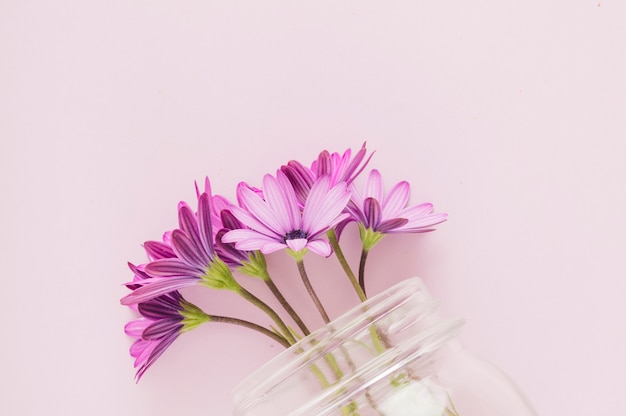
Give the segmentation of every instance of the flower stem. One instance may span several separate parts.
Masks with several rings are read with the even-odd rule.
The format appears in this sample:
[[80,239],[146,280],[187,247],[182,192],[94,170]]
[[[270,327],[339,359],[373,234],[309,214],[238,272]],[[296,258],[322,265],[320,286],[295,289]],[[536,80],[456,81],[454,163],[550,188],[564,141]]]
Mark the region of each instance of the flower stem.
[[270,290],[279,301],[283,307],[288,313],[292,318],[305,336],[310,334],[310,330],[308,328],[283,295],[271,279],[265,281]]
[[295,344],[296,340],[291,332],[284,322],[274,310],[265,303],[241,286],[240,285],[236,292],[262,310],[275,322],[283,333],[284,336],[290,344]]
[[329,323],[330,321],[329,317],[324,308],[313,288],[311,284],[305,269],[303,260],[299,258],[296,262],[303,282],[308,292],[314,303],[321,315],[325,323]]
[[349,279],[361,302],[364,302],[367,298],[365,293],[361,287],[355,275],[347,261],[339,244],[334,229],[332,229],[327,232],[328,239],[338,260],[345,272]]
[[305,336],[310,334],[310,330],[308,328],[304,323],[300,317],[287,300],[275,284],[271,278],[267,269],[263,269],[260,276],[266,284],[272,293],[276,298],[301,330]]
[[362,249],[361,256],[359,266],[359,285],[365,295],[366,292],[365,287],[365,267],[369,250],[364,248]]
[[259,332],[271,338],[282,345],[286,348],[290,348],[291,344],[286,338],[275,333],[266,328],[254,323],[236,318],[223,316],[209,315],[210,322],[216,322],[227,323],[237,325],[251,329]]
[[296,323],[305,336],[311,332],[309,330],[272,280],[267,267],[267,263],[265,257],[261,251],[254,251],[249,254],[248,260],[243,262],[237,270],[251,277],[259,278],[264,281],[275,297]]

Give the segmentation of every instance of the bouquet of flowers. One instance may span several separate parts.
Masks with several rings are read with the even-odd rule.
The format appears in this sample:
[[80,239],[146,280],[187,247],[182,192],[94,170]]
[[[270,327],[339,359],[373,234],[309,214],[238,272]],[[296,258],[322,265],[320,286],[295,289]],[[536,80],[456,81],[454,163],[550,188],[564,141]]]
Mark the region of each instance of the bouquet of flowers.
[[[381,175],[377,169],[370,170],[362,188],[354,182],[368,166],[373,154],[368,155],[365,143],[354,155],[350,149],[341,154],[324,151],[308,166],[293,159],[278,169],[275,174],[265,174],[260,188],[241,182],[236,188],[236,203],[222,196],[212,194],[209,178],[205,180],[203,190],[196,184],[197,201],[192,204],[180,202],[178,206],[178,228],[164,233],[162,241],[146,241],[143,245],[149,260],[143,264],[128,263],[135,278],[125,285],[132,291],[121,299],[121,303],[135,309],[140,316],[125,325],[125,333],[136,339],[130,348],[138,381],[172,343],[183,333],[205,323],[214,322],[229,323],[258,331],[287,348],[312,332],[273,281],[264,256],[284,249],[294,259],[303,284],[324,321],[328,323],[330,319],[306,271],[304,260],[309,253],[338,260],[360,300],[366,302],[365,267],[369,251],[386,235],[398,233],[419,233],[432,231],[434,226],[446,220],[447,213],[434,213],[431,203],[409,204],[410,184],[404,180],[385,192]],[[233,316],[216,315],[193,304],[183,297],[180,291],[195,284],[214,290],[229,290],[241,296],[270,317],[274,325],[267,327]],[[346,260],[339,241],[346,225],[352,222],[357,223],[362,246],[360,262],[356,274]],[[261,279],[283,307],[276,311],[239,282],[242,274]],[[288,324],[290,319],[296,327]]]

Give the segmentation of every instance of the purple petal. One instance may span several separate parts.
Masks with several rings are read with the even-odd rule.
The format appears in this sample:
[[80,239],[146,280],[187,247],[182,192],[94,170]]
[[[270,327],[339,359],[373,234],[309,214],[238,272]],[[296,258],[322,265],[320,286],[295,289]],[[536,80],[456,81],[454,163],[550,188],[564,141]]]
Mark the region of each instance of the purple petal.
[[347,204],[350,199],[351,194],[347,191],[345,182],[341,182],[325,193],[322,185],[320,184],[319,193],[315,186],[311,191],[309,198],[312,203],[310,207],[308,200],[303,213],[303,230],[309,233],[310,237],[326,231],[329,228],[333,226],[339,221],[347,217],[347,215],[341,215]]
[[141,339],[137,339],[130,347],[130,355],[135,358],[134,366],[137,367],[144,364],[156,346],[158,342],[150,341],[146,341]]
[[143,246],[148,256],[153,260],[164,258],[171,258],[176,257],[171,247],[161,242],[155,241],[146,241]]
[[199,197],[198,204],[198,223],[201,245],[205,256],[205,260],[212,261],[214,253],[213,244],[213,233],[211,215],[212,217],[211,208],[211,201],[208,193],[204,193]]
[[[181,205],[178,212],[180,229],[181,229],[191,242],[191,246],[195,247],[194,251],[196,251],[197,255],[200,260],[199,263],[208,263],[208,253],[205,252],[203,241],[201,238],[198,228],[199,228],[198,219],[191,209],[185,205]],[[172,238],[174,241],[174,231],[172,234]],[[173,247],[174,251],[176,252],[177,247]],[[173,246],[176,244],[172,241]],[[180,230],[177,230],[180,234]]]
[[310,191],[304,206],[302,217],[302,223],[304,230],[302,231],[310,232],[311,225],[315,217],[319,215],[325,199],[330,189],[330,178],[327,176],[322,176],[316,181]]
[[359,150],[350,164],[346,169],[344,173],[340,178],[341,181],[345,181],[349,184],[357,177],[358,177],[368,164],[372,157],[374,153],[372,153],[359,169],[360,170],[356,171],[367,152],[366,147],[366,142],[364,142],[361,149]]
[[161,260],[156,260],[146,265],[145,270],[151,277],[167,277],[188,276],[199,277],[204,271],[204,270],[193,267],[185,263],[179,259],[159,259]]
[[274,241],[271,241],[267,242],[261,246],[260,251],[264,254],[269,254],[286,248],[289,247],[285,244]]
[[222,239],[222,242],[227,243],[233,242],[238,250],[249,251],[259,250],[266,244],[274,242],[281,242],[277,238],[269,237],[251,230],[246,230],[242,229],[240,230],[232,230],[226,233]]
[[[289,226],[284,219],[278,218],[274,212],[269,208],[268,204],[264,201],[254,192],[247,188],[241,188],[241,198],[250,214],[252,214],[263,225],[279,235],[283,235],[290,230],[285,229]],[[276,180],[270,175],[265,175],[264,182],[264,189],[271,185]],[[252,224],[248,224],[240,218],[238,216],[236,210],[233,209],[233,214],[245,224],[252,227]]]
[[394,186],[385,198],[382,204],[382,218],[394,218],[400,216],[399,213],[405,208],[409,201],[410,189],[409,182],[403,181]]
[[[278,171],[279,175],[275,178],[270,175],[266,175],[263,182],[263,187],[267,211],[267,216],[273,221],[275,220],[280,228],[272,227],[278,233],[283,234],[297,227],[294,223],[299,220],[299,209],[297,205],[297,201],[293,189],[285,175],[280,171]],[[291,196],[288,193],[287,185],[291,190]]]
[[244,252],[240,250],[236,249],[235,245],[231,243],[224,243],[221,238],[229,231],[225,229],[221,229],[217,234],[215,244],[217,253],[221,259],[229,265],[241,265],[244,260],[245,262],[248,258],[248,255]]
[[383,233],[387,233],[395,229],[399,229],[401,227],[405,225],[409,222],[407,218],[392,218],[394,219],[385,220],[380,223],[374,230]]
[[378,226],[381,219],[381,212],[379,202],[375,198],[369,197],[365,199],[364,204],[363,210],[366,220],[365,226],[376,230]]
[[328,257],[332,252],[330,245],[328,242],[322,239],[318,239],[313,241],[309,241],[306,247],[316,254],[326,257]]
[[222,227],[228,230],[231,230],[243,228],[243,224],[235,217],[229,209],[222,210],[220,215],[221,217]]
[[283,236],[278,234],[273,230],[269,229],[266,225],[262,223],[255,217],[251,213],[244,209],[236,206],[231,206],[231,212],[235,217],[239,221],[244,225],[262,234],[270,236],[282,237]]
[[145,329],[147,327],[153,322],[144,318],[139,318],[129,322],[125,325],[124,330],[126,334],[132,337],[139,338]]
[[316,175],[318,178],[322,176],[331,174],[331,158],[330,154],[327,150],[323,150],[319,155],[317,160],[315,166]]
[[152,350],[151,348],[150,354],[136,374],[137,381],[139,381],[145,372],[163,353],[176,339],[180,333],[178,332],[174,332],[169,335],[158,342]]
[[174,250],[178,257],[190,266],[201,270],[211,262],[206,258],[206,254],[202,252],[202,249],[197,246],[195,242],[187,236],[187,234],[180,230],[174,230],[172,234],[172,245]]
[[298,252],[305,248],[308,240],[305,238],[301,238],[297,239],[294,239],[286,240],[285,243],[289,248],[296,252]]
[[121,305],[130,305],[145,302],[155,298],[177,290],[197,284],[200,280],[199,278],[184,276],[179,277],[157,278],[150,278],[143,286],[136,289],[131,293],[121,299]]
[[178,332],[183,326],[180,320],[168,319],[163,319],[153,323],[145,329],[142,335],[142,339],[147,340],[152,340],[156,339],[161,338],[173,332]]
[[423,203],[418,205],[417,205],[406,208],[401,211],[398,216],[404,217],[409,219],[409,221],[423,216],[429,214],[433,211],[433,205],[430,203]]
[[291,160],[286,166],[282,166],[281,169],[291,183],[297,196],[299,202],[302,206],[314,182],[314,175],[311,170],[295,160]]
[[380,174],[378,170],[373,169],[370,174],[366,182],[364,194],[364,198],[372,197],[379,201],[383,201],[383,188],[382,179]]
[[[302,214],[294,188],[282,171],[277,171],[277,177],[276,177],[278,184],[282,190],[284,197],[283,201],[279,201],[280,208],[276,207],[275,211],[278,212],[278,209],[285,210],[285,218],[289,218],[289,224],[288,231],[299,228],[300,226]],[[268,202],[272,200],[268,198]]]
[[432,229],[426,229],[432,226],[443,222],[447,220],[447,214],[443,213],[439,213],[437,214],[431,214],[415,219],[409,221],[405,226],[398,228],[398,231],[403,232],[423,232],[432,231]]
[[180,311],[181,309],[180,302],[164,295],[147,302],[140,303],[138,306],[138,310],[141,315],[148,319],[157,320],[164,318],[164,317],[177,318],[181,318]]
[[127,285],[128,289],[133,289],[138,286],[135,282],[141,282],[142,280],[150,278],[150,277],[145,271],[145,265],[137,266],[129,262],[128,266],[133,273],[134,274],[133,283]]

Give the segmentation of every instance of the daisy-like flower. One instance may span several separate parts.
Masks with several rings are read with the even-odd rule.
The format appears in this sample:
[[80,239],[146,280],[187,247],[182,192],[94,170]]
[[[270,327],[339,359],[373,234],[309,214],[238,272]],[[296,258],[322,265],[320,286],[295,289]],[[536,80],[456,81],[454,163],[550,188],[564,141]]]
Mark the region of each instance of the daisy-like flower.
[[352,152],[349,148],[341,155],[335,152],[331,154],[328,150],[323,150],[309,168],[297,161],[293,160],[281,167],[281,171],[286,175],[293,186],[301,206],[306,199],[310,190],[317,179],[329,175],[331,187],[340,182],[345,182],[349,184],[361,173],[368,163],[373,154],[366,159],[366,143],[363,143],[361,149],[352,157]]
[[243,207],[231,207],[233,216],[250,229],[229,230],[222,238],[223,243],[234,243],[238,250],[260,250],[264,255],[283,249],[290,249],[292,253],[301,254],[309,250],[326,257],[331,254],[330,244],[322,238],[325,232],[348,216],[342,212],[351,196],[344,182],[331,186],[330,176],[323,176],[314,183],[301,210],[293,187],[285,174],[279,170],[276,176],[266,175],[263,180],[263,193],[265,200],[247,186],[239,186],[238,191],[238,198]]
[[238,287],[228,266],[215,255],[211,221],[210,198],[209,193],[205,192],[198,197],[198,214],[194,213],[186,203],[181,202],[178,209],[179,223],[180,228],[173,231],[169,235],[171,251],[165,243],[149,242],[143,245],[154,260],[145,266],[145,274],[150,277],[138,282],[139,286],[130,294],[121,299],[121,303],[126,305],[144,302],[167,293],[198,284],[202,284],[214,288],[234,290]]
[[[235,205],[222,195],[212,195],[209,200],[210,206],[213,242],[216,255],[230,267],[235,268],[240,266],[248,260],[251,252],[244,251],[236,249],[234,244],[222,242],[222,236],[227,232],[231,230],[245,228],[232,214],[230,208]],[[211,195],[211,190],[209,178],[206,176],[204,191],[200,192],[198,184],[196,182],[196,191],[198,198],[204,193]]]
[[365,292],[364,273],[365,265],[369,251],[373,247],[387,234],[398,233],[418,233],[432,231],[434,225],[441,223],[447,219],[447,213],[433,213],[433,205],[429,203],[423,203],[409,207],[410,184],[405,181],[396,184],[385,196],[381,174],[375,169],[370,172],[362,195],[353,183],[350,187],[352,194],[351,200],[348,204],[347,210],[351,215],[335,228],[338,235],[349,221],[357,221],[363,248],[360,261],[358,282],[364,298]]
[[381,174],[375,169],[370,172],[362,195],[353,184],[351,188],[352,196],[347,208],[351,215],[348,221],[357,221],[362,229],[361,234],[366,234],[364,243],[369,250],[384,234],[399,233],[417,233],[433,231],[433,226],[445,221],[447,217],[447,213],[433,213],[433,205],[429,203],[423,203],[412,206],[408,206],[410,191],[410,184],[405,181],[396,184],[385,196]]
[[[132,306],[142,317],[131,321],[125,326],[125,333],[130,336],[136,338],[130,349],[130,354],[135,360],[134,366],[138,369],[135,377],[138,382],[145,372],[182,333],[210,320],[210,317],[194,305],[186,301],[177,290],[140,304]],[[130,264],[131,269],[135,274],[135,281],[127,286],[132,289],[139,287],[141,282],[150,278],[145,272],[143,265],[137,266]]]

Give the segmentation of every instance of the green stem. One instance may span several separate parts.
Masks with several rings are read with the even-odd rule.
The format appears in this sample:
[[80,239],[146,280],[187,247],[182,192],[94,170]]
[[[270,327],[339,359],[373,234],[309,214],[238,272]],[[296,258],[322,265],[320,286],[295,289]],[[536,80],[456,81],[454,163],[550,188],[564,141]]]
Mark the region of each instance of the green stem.
[[306,288],[316,307],[320,313],[325,323],[329,323],[330,321],[329,317],[324,308],[313,288],[307,275],[304,265],[303,260],[299,258],[296,262],[303,282]]
[[275,333],[266,328],[251,322],[231,317],[219,316],[213,315],[209,315],[210,322],[216,322],[227,323],[237,325],[251,329],[259,332],[271,338],[276,341],[282,345],[286,348],[289,348],[291,345],[286,338]]
[[276,312],[270,307],[258,298],[244,288],[239,286],[237,293],[258,307],[266,313],[278,326],[283,333],[284,337],[291,343],[289,344],[295,344],[296,340],[290,330]]
[[264,281],[270,290],[273,294],[297,325],[304,334],[305,336],[310,334],[310,331],[296,312],[283,295],[278,288],[274,283],[269,274],[266,270],[261,277]]
[[359,266],[359,285],[361,288],[364,294],[366,293],[364,279],[365,281],[365,267],[369,250],[363,248],[361,255]]
[[334,229],[332,229],[327,232],[328,239],[338,260],[349,279],[361,302],[364,302],[367,298],[358,281],[355,275],[347,261],[339,244]]

